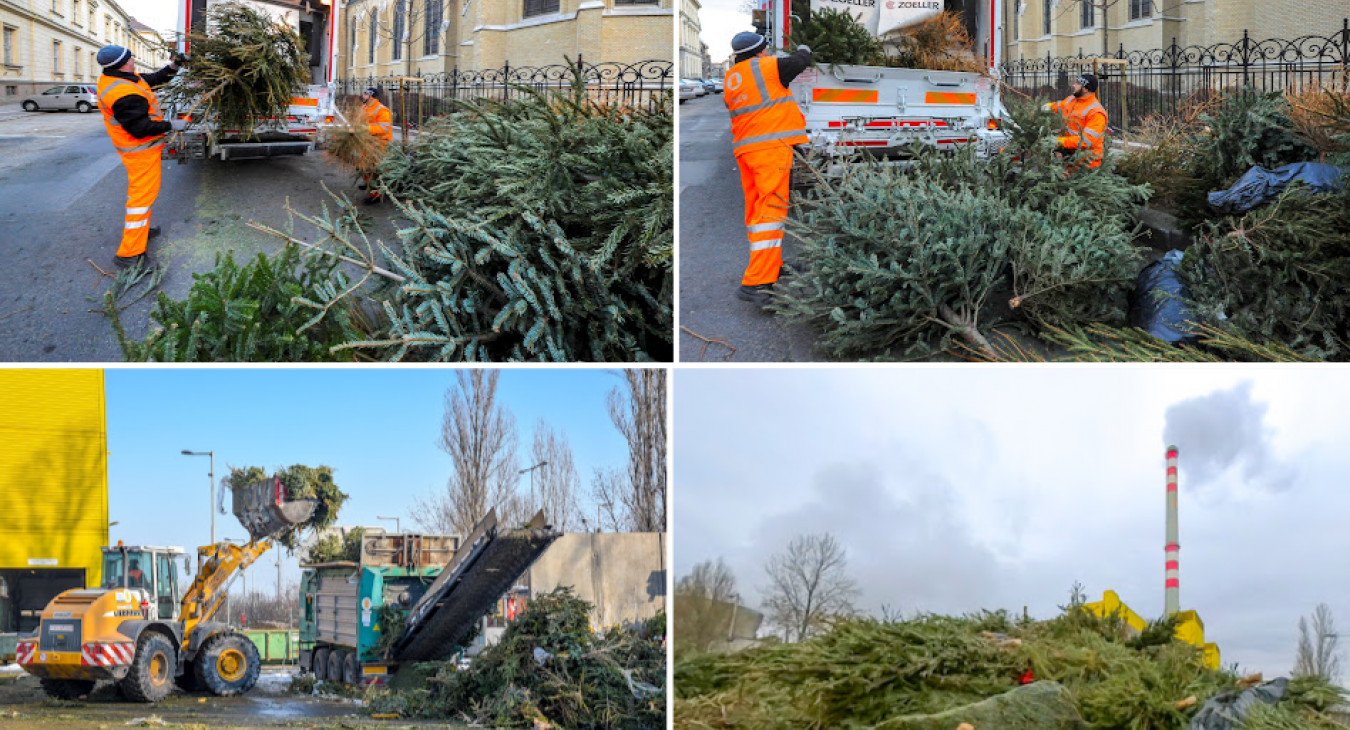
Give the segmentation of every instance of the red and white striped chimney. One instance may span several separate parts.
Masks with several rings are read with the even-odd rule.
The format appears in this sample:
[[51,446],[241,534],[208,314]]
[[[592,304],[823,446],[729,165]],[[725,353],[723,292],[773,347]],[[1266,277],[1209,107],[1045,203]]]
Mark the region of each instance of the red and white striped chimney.
[[1166,488],[1167,512],[1166,516],[1165,575],[1165,616],[1172,616],[1179,612],[1179,560],[1178,515],[1178,473],[1177,468],[1178,450],[1176,446],[1168,446],[1166,454],[1167,465],[1166,472]]

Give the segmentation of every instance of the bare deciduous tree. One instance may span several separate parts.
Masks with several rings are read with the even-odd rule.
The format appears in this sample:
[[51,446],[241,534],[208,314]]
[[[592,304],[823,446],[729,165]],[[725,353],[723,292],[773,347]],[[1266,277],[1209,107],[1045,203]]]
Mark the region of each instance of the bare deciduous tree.
[[456,371],[456,385],[446,392],[440,447],[453,459],[453,471],[444,489],[415,500],[412,521],[427,531],[467,535],[477,521],[495,507],[501,524],[516,524],[525,520],[528,507],[518,493],[517,435],[513,414],[495,400],[500,370],[481,370]]
[[593,496],[601,512],[602,527],[618,531],[651,532],[665,531],[668,500],[667,489],[667,465],[666,372],[662,369],[631,369],[618,372],[627,389],[616,388],[610,392],[607,404],[611,420],[629,444],[629,457],[626,470],[597,470],[593,480]]
[[829,533],[799,535],[791,541],[784,552],[773,555],[765,568],[770,582],[762,591],[768,620],[783,630],[785,642],[801,641],[820,629],[828,617],[854,614],[853,601],[860,593],[855,581],[847,575],[847,557],[844,547]]
[[680,578],[676,583],[675,604],[674,649],[678,655],[688,651],[706,651],[723,641],[727,641],[732,631],[733,607],[737,598],[734,575],[722,559],[718,558],[715,563],[710,560],[696,564],[690,573]]
[[1292,673],[1295,677],[1304,676],[1319,676],[1333,683],[1338,681],[1340,673],[1340,654],[1339,641],[1330,607],[1324,603],[1320,603],[1314,609],[1310,628],[1307,616],[1299,619],[1299,639],[1295,666]]
[[532,472],[535,505],[531,509],[542,509],[549,522],[560,531],[567,532],[579,522],[578,515],[577,495],[580,490],[580,480],[574,464],[572,451],[565,434],[550,427],[541,418],[536,424],[533,434],[531,453],[533,464],[546,463]]

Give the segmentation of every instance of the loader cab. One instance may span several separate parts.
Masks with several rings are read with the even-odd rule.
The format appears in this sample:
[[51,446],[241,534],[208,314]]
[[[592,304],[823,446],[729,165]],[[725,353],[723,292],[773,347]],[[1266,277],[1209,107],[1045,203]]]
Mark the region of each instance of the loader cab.
[[180,603],[185,585],[179,580],[178,563],[186,554],[182,548],[171,547],[127,546],[120,544],[103,548],[102,588],[132,589],[143,591],[150,608],[150,617],[165,620],[179,620]]

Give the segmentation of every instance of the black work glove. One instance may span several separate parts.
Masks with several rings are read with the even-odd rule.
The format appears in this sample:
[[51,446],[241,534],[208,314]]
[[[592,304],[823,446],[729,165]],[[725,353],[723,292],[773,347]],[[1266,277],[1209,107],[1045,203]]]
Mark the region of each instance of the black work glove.
[[181,53],[175,53],[172,60],[172,63],[175,68],[180,69],[187,65],[190,61],[189,57]]

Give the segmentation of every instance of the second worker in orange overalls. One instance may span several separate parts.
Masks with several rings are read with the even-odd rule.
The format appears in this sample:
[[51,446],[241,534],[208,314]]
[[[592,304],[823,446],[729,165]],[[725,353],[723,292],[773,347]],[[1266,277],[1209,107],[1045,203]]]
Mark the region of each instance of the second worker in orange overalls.
[[739,168],[744,196],[746,226],[751,255],[738,292],[739,298],[762,306],[767,303],[782,268],[782,244],[788,211],[789,180],[793,159],[793,145],[808,143],[804,117],[788,88],[789,83],[810,65],[811,50],[803,44],[791,55],[779,58],[768,55],[766,38],[753,32],[741,32],[732,39],[732,47],[736,62],[725,76],[723,98],[731,116],[734,154]]
[[1064,119],[1070,133],[1058,138],[1059,149],[1066,154],[1072,154],[1081,149],[1089,150],[1088,167],[1093,168],[1100,167],[1104,156],[1104,146],[1108,123],[1108,114],[1096,97],[1099,81],[1094,74],[1087,73],[1077,78],[1071,86],[1071,96],[1061,102],[1044,105],[1045,110],[1059,113]]
[[159,229],[150,227],[151,210],[159,192],[161,175],[161,150],[169,132],[184,129],[187,122],[180,120],[164,121],[152,89],[171,80],[186,60],[183,56],[177,56],[172,64],[158,71],[142,75],[136,73],[131,50],[117,45],[108,45],[99,50],[95,59],[104,70],[97,83],[98,104],[109,136],[128,174],[128,193],[124,216],[121,242],[114,258],[114,264],[119,267],[150,264],[147,249],[149,238],[158,234]]

